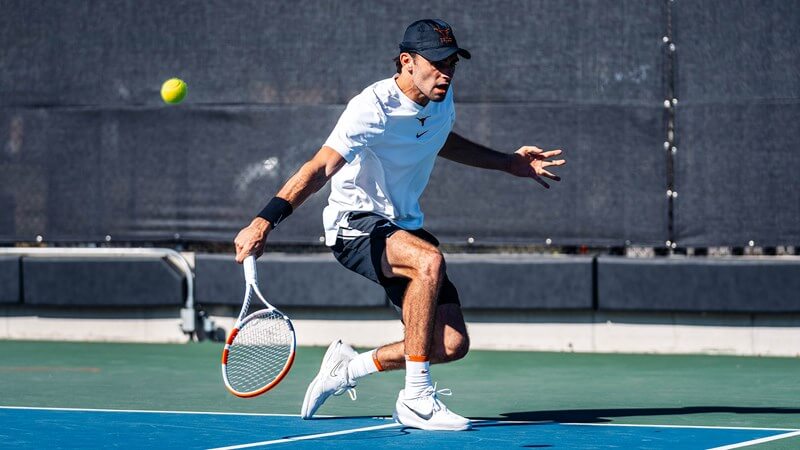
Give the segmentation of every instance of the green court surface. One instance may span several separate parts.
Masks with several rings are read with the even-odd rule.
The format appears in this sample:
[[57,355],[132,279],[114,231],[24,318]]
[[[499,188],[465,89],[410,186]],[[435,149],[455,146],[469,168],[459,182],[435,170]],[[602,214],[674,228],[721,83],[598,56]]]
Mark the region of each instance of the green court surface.
[[[463,361],[434,367],[431,373],[440,388],[451,388],[453,396],[443,398],[450,409],[469,417],[521,421],[552,421],[562,423],[601,423],[780,428],[800,429],[800,359],[716,356],[629,355],[472,351]],[[298,414],[307,383],[314,377],[325,348],[299,347],[294,367],[287,378],[275,390],[254,399],[241,399],[230,395],[223,386],[220,373],[221,345],[208,343],[179,345],[30,342],[0,341],[0,406],[13,406],[145,410],[243,412]],[[396,396],[403,383],[403,372],[375,374],[360,381],[357,401],[352,403],[346,395],[328,400],[318,414],[341,416],[390,416]],[[762,444],[757,448],[800,448],[800,436]]]

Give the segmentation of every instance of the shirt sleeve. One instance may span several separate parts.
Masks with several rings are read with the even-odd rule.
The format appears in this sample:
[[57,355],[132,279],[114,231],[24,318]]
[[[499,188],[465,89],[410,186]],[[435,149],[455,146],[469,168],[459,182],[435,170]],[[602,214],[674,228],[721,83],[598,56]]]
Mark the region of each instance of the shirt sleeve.
[[333,149],[341,155],[349,164],[363,148],[371,146],[382,137],[385,129],[385,114],[375,98],[363,94],[357,96],[350,101],[324,145]]

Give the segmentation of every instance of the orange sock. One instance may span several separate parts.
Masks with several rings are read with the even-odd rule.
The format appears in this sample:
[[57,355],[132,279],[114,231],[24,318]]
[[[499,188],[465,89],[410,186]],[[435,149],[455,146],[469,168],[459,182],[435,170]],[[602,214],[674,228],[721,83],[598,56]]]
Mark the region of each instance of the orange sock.
[[373,362],[378,371],[382,371],[384,370],[377,357],[377,349],[376,349],[371,352]]

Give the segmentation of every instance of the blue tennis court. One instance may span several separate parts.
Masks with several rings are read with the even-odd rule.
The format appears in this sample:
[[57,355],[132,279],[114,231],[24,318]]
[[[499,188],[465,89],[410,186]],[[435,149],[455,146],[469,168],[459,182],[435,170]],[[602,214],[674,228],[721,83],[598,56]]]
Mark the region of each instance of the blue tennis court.
[[279,445],[294,448],[341,448],[345,445],[352,450],[375,448],[572,448],[595,449],[619,448],[674,449],[721,449],[736,448],[800,435],[800,430],[785,429],[667,426],[608,424],[594,425],[545,422],[527,422],[478,420],[470,432],[428,432],[401,427],[390,419],[374,417],[325,417],[307,422],[296,416],[248,414],[30,408],[2,407],[0,413],[2,448],[144,448],[169,447],[199,449],[219,449],[254,448]]
[[403,373],[391,372],[361,380],[356,403],[345,397],[331,398],[320,410],[321,418],[308,421],[297,416],[308,381],[314,377],[325,348],[302,346],[291,374],[275,390],[254,399],[235,398],[224,388],[219,371],[219,346],[215,344],[169,345],[0,341],[0,448],[257,448],[277,445],[296,448],[441,448],[684,449],[737,448],[757,445],[758,450],[795,449],[800,445],[800,386],[797,381],[800,360],[788,358],[757,358],[694,356],[564,354],[475,351],[458,364],[437,366],[437,377],[453,388],[454,395],[446,400],[447,406],[473,419],[474,430],[464,432],[429,432],[404,428],[386,417],[391,414]]

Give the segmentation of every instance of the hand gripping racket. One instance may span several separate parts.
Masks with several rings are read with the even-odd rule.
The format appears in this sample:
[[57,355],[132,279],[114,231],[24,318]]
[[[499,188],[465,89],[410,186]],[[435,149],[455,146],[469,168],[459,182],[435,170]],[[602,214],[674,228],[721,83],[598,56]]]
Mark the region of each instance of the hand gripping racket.
[[[276,386],[290,370],[294,360],[296,345],[295,333],[289,318],[266,301],[258,288],[255,256],[248,256],[244,262],[244,268],[246,287],[242,308],[235,325],[228,338],[222,354],[222,373],[224,382],[228,390],[233,394],[240,397],[254,397],[264,393]],[[253,293],[266,307],[247,315]]]

